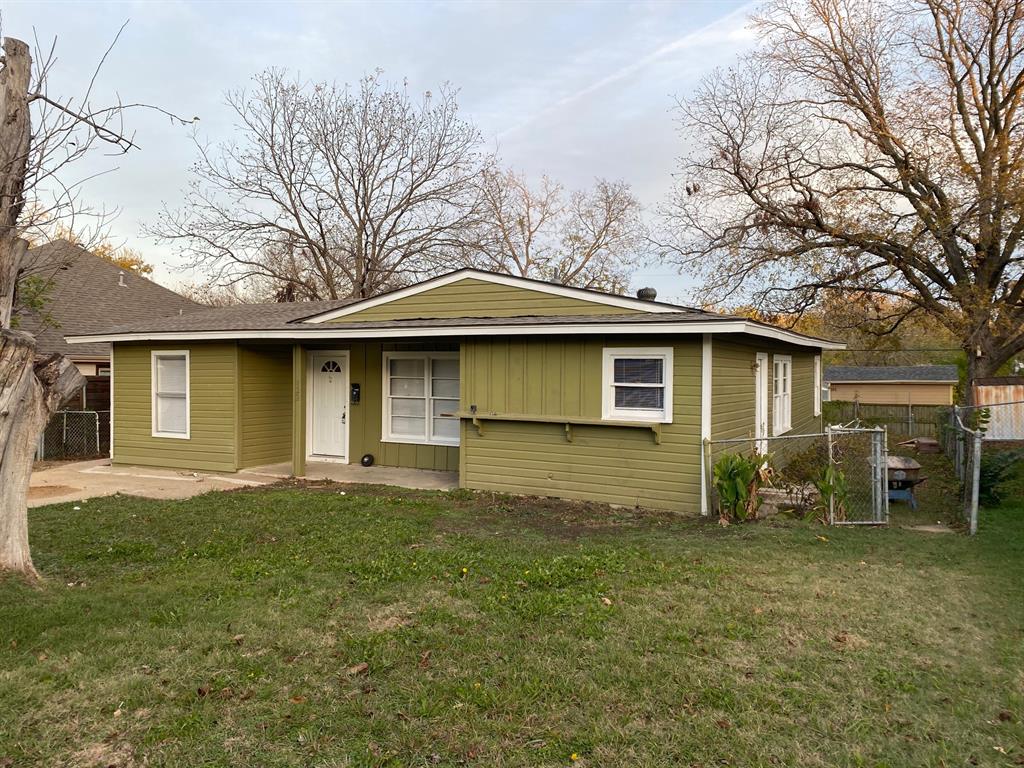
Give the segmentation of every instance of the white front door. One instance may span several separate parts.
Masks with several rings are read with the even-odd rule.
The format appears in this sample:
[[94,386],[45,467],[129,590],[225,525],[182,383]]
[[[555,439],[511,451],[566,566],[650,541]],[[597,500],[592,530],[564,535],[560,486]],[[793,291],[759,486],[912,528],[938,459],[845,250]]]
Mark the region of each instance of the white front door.
[[312,388],[311,451],[313,455],[341,458],[347,458],[347,392],[348,384],[347,355],[336,353],[317,352],[312,354]]
[[755,392],[755,451],[762,456],[768,452],[768,399],[769,366],[767,353],[756,353]]

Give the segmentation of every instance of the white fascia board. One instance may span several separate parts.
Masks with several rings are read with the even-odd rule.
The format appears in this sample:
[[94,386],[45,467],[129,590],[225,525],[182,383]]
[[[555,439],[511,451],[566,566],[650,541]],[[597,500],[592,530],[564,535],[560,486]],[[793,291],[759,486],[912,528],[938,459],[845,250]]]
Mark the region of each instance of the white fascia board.
[[316,325],[395,301],[469,278],[477,279],[485,282],[587,301],[594,304],[641,310],[652,313],[665,313],[681,311],[678,308],[640,299],[601,293],[567,286],[556,285],[508,275],[497,274],[471,269],[464,269],[435,278],[380,296],[363,300],[307,318],[302,323]]
[[619,335],[654,335],[716,333],[744,333],[805,347],[835,350],[846,349],[844,344],[805,337],[786,330],[754,324],[744,320],[722,320],[718,321],[636,323],[614,323],[511,325],[426,326],[387,328],[349,328],[344,325],[325,327],[318,325],[311,327],[298,324],[294,329],[175,332],[145,332],[74,336],[65,337],[69,344],[104,342],[254,340],[382,339],[434,337],[525,336],[547,336],[596,334]]

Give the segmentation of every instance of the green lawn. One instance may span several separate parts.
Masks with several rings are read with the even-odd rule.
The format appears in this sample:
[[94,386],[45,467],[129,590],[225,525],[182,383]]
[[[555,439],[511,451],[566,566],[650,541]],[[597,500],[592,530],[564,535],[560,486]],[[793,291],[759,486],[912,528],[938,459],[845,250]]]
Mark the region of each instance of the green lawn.
[[499,497],[338,487],[215,493],[179,503],[120,498],[42,508],[30,513],[35,559],[48,581],[40,588],[0,579],[0,766],[59,765],[146,766],[949,766],[1024,765],[1024,513],[1021,509],[985,510],[977,538],[890,530],[836,529],[781,518],[723,529],[712,523],[598,507]]

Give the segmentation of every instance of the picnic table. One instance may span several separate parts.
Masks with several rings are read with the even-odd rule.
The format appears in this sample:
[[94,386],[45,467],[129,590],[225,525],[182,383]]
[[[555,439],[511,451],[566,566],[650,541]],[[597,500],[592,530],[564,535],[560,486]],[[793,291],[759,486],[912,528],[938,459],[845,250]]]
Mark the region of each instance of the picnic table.
[[918,508],[913,489],[927,478],[920,477],[921,465],[913,458],[898,456],[887,456],[887,481],[889,501],[906,501],[914,511]]

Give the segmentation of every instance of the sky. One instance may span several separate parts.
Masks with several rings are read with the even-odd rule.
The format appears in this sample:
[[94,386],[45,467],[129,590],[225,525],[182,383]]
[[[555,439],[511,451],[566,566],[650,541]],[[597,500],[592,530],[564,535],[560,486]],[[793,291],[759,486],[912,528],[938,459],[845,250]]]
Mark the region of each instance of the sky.
[[[588,187],[598,177],[628,181],[649,213],[667,198],[678,159],[687,150],[678,132],[675,103],[690,94],[702,75],[718,66],[727,66],[754,40],[745,22],[753,4],[736,2],[442,2],[392,3],[33,2],[0,2],[2,33],[47,46],[56,38],[58,61],[50,76],[50,96],[77,97],[124,21],[129,22],[100,72],[94,103],[113,98],[153,104],[183,116],[199,116],[198,136],[213,143],[237,134],[224,100],[225,91],[246,88],[253,75],[270,66],[284,68],[308,80],[356,83],[363,74],[379,69],[390,82],[407,81],[411,92],[423,92],[447,81],[459,89],[461,113],[478,127],[505,165],[536,179],[545,173],[572,188]],[[155,279],[173,287],[202,278],[185,270],[172,248],[157,243],[141,231],[164,206],[179,206],[195,154],[191,131],[155,114],[139,111],[126,118],[141,149],[120,157],[95,156],[75,171],[83,177],[104,171],[81,187],[85,201],[120,211],[109,228],[115,241],[141,250],[156,268]],[[632,288],[653,285],[663,300],[687,300],[694,281],[667,265],[651,263],[635,272]]]

